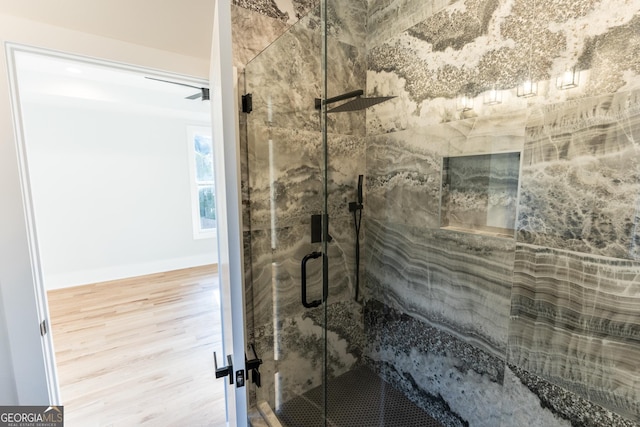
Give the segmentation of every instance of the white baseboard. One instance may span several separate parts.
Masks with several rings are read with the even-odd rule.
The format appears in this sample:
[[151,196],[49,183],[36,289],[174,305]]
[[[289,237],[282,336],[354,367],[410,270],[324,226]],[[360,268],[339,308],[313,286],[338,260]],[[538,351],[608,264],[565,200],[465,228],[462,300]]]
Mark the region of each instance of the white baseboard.
[[62,274],[48,274],[44,271],[44,286],[47,291],[52,290],[127,278],[169,271],[212,264],[217,264],[218,260],[216,254],[212,252],[211,254],[203,254],[194,256],[177,258],[134,264],[120,265],[97,269],[85,270],[70,272]]

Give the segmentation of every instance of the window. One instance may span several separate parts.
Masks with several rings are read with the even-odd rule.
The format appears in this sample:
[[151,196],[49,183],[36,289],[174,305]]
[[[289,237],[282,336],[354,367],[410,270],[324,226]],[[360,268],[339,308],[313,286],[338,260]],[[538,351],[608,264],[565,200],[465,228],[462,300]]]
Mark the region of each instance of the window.
[[216,217],[214,183],[213,152],[213,147],[211,133],[211,129],[207,127],[202,127],[188,126],[188,133],[190,176],[192,191],[192,204],[194,239],[215,237],[216,233]]

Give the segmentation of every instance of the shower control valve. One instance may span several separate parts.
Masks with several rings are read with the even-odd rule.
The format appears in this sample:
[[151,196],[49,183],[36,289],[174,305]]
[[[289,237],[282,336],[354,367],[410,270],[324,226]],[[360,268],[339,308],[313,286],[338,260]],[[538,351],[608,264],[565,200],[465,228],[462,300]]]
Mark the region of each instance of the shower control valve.
[[348,206],[349,208],[349,212],[355,212],[363,209],[363,205],[362,203],[354,202],[349,202]]

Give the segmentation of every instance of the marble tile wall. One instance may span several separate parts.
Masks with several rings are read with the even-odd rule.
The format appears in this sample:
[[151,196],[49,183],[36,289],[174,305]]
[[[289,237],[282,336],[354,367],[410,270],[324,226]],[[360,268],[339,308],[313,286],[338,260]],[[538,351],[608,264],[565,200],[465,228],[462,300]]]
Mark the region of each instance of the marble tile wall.
[[[329,1],[328,97],[365,86],[367,95],[397,97],[361,112],[329,116],[329,176],[332,243],[330,249],[332,300],[327,309],[330,369],[333,375],[365,362],[448,426],[632,426],[640,424],[637,315],[640,311],[636,223],[639,196],[638,135],[640,64],[635,51],[640,30],[640,0],[428,0],[372,0],[359,2]],[[246,233],[252,274],[253,336],[264,360],[263,385],[256,398],[275,404],[318,384],[324,312],[299,309],[299,258],[317,248],[308,241],[308,215],[321,212],[322,174],[320,123],[311,101],[322,92],[318,13],[313,12],[247,65],[247,89],[254,94],[254,111],[247,124],[247,176],[243,188],[250,203]],[[515,239],[441,229],[442,158],[508,152],[522,152]],[[355,199],[355,184],[359,173],[366,174],[363,265],[365,308],[351,302],[354,261],[352,220],[345,203]],[[311,3],[294,0],[237,3],[241,14],[260,14],[273,35]],[[556,87],[556,77],[577,66],[580,86],[565,91]],[[517,97],[518,87],[528,77],[537,82],[538,94],[530,98]],[[309,264],[311,295],[319,289],[317,265]],[[472,109],[459,108],[462,95],[474,100]],[[493,88],[500,94],[500,103],[486,102]]]
[[[381,29],[375,25],[377,2],[370,8],[369,40],[377,40],[368,47],[367,87],[370,94],[393,95],[398,97],[382,105],[367,116],[367,132],[376,134],[480,115],[492,115],[499,111],[511,111],[535,104],[549,104],[637,88],[638,65],[631,52],[640,22],[637,13],[640,6],[637,1],[563,0],[460,0],[449,5],[435,0],[429,1],[420,6],[409,0],[383,0],[381,10],[394,10],[390,17],[383,20]],[[577,67],[582,83],[575,89],[561,90],[556,87],[556,78],[572,67]],[[517,98],[517,87],[528,78],[538,83],[538,96],[531,98]],[[493,105],[485,104],[485,96],[494,87],[502,95],[502,103]],[[474,101],[472,110],[462,111],[459,107],[459,98],[463,95],[470,96]],[[390,34],[388,20],[411,23]],[[417,10],[432,11],[432,15],[417,22],[412,21]],[[399,8],[408,1],[412,3],[411,7]]]
[[627,417],[637,420],[640,413],[640,370],[637,365],[640,355],[637,314],[640,301],[639,283],[640,263],[612,258],[597,257],[587,254],[524,244],[519,244],[516,253],[509,339],[509,362],[521,368],[545,378],[549,381]]
[[367,297],[382,302],[386,305],[423,321],[437,325],[452,335],[469,342],[488,353],[504,358],[507,344],[512,270],[515,244],[513,240],[377,221],[367,218],[366,228],[367,236],[365,277],[367,285]]
[[[628,426],[640,424],[637,393],[640,371],[637,365],[639,347],[637,315],[640,311],[636,225],[640,185],[638,170],[638,93],[640,62],[632,53],[640,30],[640,1],[462,0],[457,2],[382,0],[369,2],[367,94],[396,97],[367,111],[366,261],[365,360],[418,403],[437,413],[444,425],[501,426]],[[509,220],[517,233],[506,239],[484,234],[463,233],[443,229],[441,182],[443,157],[521,152],[517,215]],[[571,66],[579,69],[579,87],[559,90],[555,79]],[[517,97],[518,87],[527,77],[538,83],[538,94],[531,98]],[[498,373],[487,371],[479,361],[491,359]],[[501,103],[487,102],[491,88],[499,93]],[[463,94],[474,101],[471,109],[460,108]]]
[[241,72],[245,66],[249,62],[281,35],[290,27],[287,23],[243,7],[232,5],[231,9],[232,27],[233,55],[234,64]]
[[621,92],[533,108],[527,126],[527,140],[524,151],[522,197],[518,223],[518,240],[526,243],[624,259],[638,259],[639,255],[637,244],[640,240],[637,228],[638,220],[638,198],[640,187],[640,90]]

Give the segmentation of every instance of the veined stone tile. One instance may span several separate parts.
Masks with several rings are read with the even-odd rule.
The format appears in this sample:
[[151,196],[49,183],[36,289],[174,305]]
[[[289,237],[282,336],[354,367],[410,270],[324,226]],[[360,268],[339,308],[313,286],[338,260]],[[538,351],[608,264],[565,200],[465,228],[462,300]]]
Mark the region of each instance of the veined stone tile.
[[[252,233],[252,295],[254,324],[263,325],[275,317],[291,317],[306,311],[301,302],[301,264],[303,257],[312,252],[322,250],[322,244],[310,242],[310,225],[280,228],[272,231],[257,231]],[[333,303],[353,300],[353,294],[355,238],[350,218],[332,222],[329,231],[334,240],[328,244],[329,286],[328,302]],[[322,257],[307,261],[307,301],[320,300],[322,296]]]
[[599,7],[594,8],[593,12],[581,20],[583,24],[592,28],[594,21],[603,22],[602,8],[609,8],[606,14],[608,31],[590,33],[586,35],[575,32],[568,32],[570,42],[569,46],[574,45],[582,48],[578,63],[578,70],[589,70],[586,80],[584,92],[588,95],[599,95],[605,93],[635,89],[640,88],[640,80],[637,72],[628,72],[637,68],[637,58],[632,52],[635,38],[640,30],[640,2],[636,1],[630,2],[615,1],[613,2],[600,2]]
[[243,270],[246,316],[245,325],[247,338],[248,342],[252,342],[254,335],[254,326],[253,293],[252,267],[251,248],[251,231],[243,231]]
[[365,195],[365,207],[368,218],[384,220],[418,226],[435,228],[439,226],[439,212],[442,158],[447,154],[452,140],[463,138],[467,129],[458,127],[428,127],[366,138],[366,148],[367,168]]
[[251,267],[251,285],[247,291],[247,305],[251,307],[251,316],[253,319],[254,336],[258,336],[264,334],[259,330],[269,323],[270,319],[273,319],[273,306],[274,302],[273,291],[273,261],[271,245],[272,236],[269,231],[261,230],[251,231],[251,237],[248,243],[245,239],[245,244],[250,244],[250,253],[248,261]]
[[637,143],[640,139],[640,92],[628,92],[546,107],[535,113],[527,127],[527,139],[524,150],[518,225],[518,240],[527,243],[620,258],[637,259],[640,255],[637,244],[640,239],[636,230],[639,219],[637,212],[640,189],[640,151]]
[[640,372],[637,362],[640,358],[640,323],[637,315],[640,304],[640,287],[637,280],[640,275],[640,264],[636,262],[588,255],[519,244],[516,251],[509,337],[509,362],[632,419],[640,422]]
[[238,136],[240,149],[240,165],[241,187],[242,215],[242,221],[243,231],[251,231],[250,210],[249,179],[248,150],[247,128],[246,123],[239,123],[239,127],[240,131]]
[[[362,357],[364,349],[368,344],[366,340],[364,329],[363,306],[351,300],[345,300],[343,301],[330,301],[326,308],[327,312],[326,321],[326,326],[327,330],[334,334],[329,338],[332,340],[329,344],[332,349],[337,349],[336,353],[342,354],[335,361],[328,359],[329,364],[328,371],[329,377],[333,377],[341,374],[345,372],[344,366],[353,367],[355,363],[362,363],[360,358]],[[313,319],[314,323],[320,325],[325,324],[325,314],[323,309],[317,310],[307,310],[306,316]],[[343,363],[348,359],[350,363]],[[338,365],[344,365],[342,368]]]
[[284,34],[260,54],[247,64],[245,71],[246,84],[245,91],[253,95],[253,110],[248,119],[257,125],[268,125],[284,128],[288,127],[301,130],[320,131],[320,117],[314,105],[314,98],[319,97],[321,93],[321,36],[319,29],[314,31],[308,29],[299,23]]
[[[324,152],[322,148],[322,138],[320,133],[256,126],[249,128],[251,144],[248,148],[250,179],[249,183],[252,230],[275,228],[309,223],[311,214],[322,214],[324,204]],[[328,162],[327,183],[329,215],[332,221],[341,217],[349,219],[348,202],[355,201],[358,175],[365,172],[364,138],[356,136],[329,134],[327,138]]]
[[[246,297],[252,301],[253,334],[257,353],[264,363],[260,368],[262,379],[262,388],[254,388],[258,400],[266,400],[273,407],[322,383],[323,374],[322,368],[324,355],[323,344],[324,305],[313,309],[303,308],[301,303],[300,264],[302,257],[319,246],[308,243],[307,229],[279,229],[274,233],[279,243],[278,249],[271,249],[271,234],[264,231],[252,232],[252,295]],[[352,239],[350,232],[345,237],[340,230],[332,229],[331,233],[335,241],[329,246],[329,260],[330,270],[327,318],[328,367],[330,376],[342,374],[356,363],[362,353],[362,321],[358,306],[352,302],[348,286],[349,274],[342,268],[353,263],[352,258],[345,262],[342,248],[351,245],[342,239]],[[322,281],[321,258],[308,262],[308,301],[321,297]]]
[[367,297],[374,298],[397,310],[438,326],[468,343],[500,357],[506,349],[511,287],[511,279],[515,243],[511,240],[444,230],[435,230],[389,223],[383,224],[368,217],[365,224],[366,238],[365,280]]
[[[284,228],[275,230],[278,247],[272,251],[270,294],[265,297],[272,299],[273,311],[270,316],[278,318],[289,318],[306,311],[301,302],[301,262],[304,256],[320,249],[319,244],[310,244],[309,227],[299,227]],[[306,279],[307,301],[321,300],[322,296],[322,258],[312,259],[307,264]]]
[[446,0],[373,0],[369,2],[368,15],[368,47],[376,45],[399,33],[400,33],[431,16],[435,13],[449,5],[450,1]]
[[251,10],[265,16],[283,21],[287,21],[289,17],[279,9],[276,3],[272,0],[233,0],[233,4],[241,8]]
[[[367,135],[374,135],[400,131],[417,127],[423,127],[427,125],[438,125],[442,123],[472,122],[476,119],[481,118],[491,121],[496,119],[516,130],[515,122],[519,120],[516,115],[526,113],[527,100],[516,96],[516,88],[510,88],[499,90],[502,100],[501,104],[489,105],[482,104],[486,92],[479,93],[475,98],[473,110],[461,111],[459,105],[460,97],[426,99],[419,101],[412,99],[407,87],[407,79],[392,71],[374,71],[370,69],[367,72],[367,90],[368,96],[397,96],[392,99],[367,110]],[[513,117],[513,122],[503,121],[500,117]],[[495,141],[498,145],[507,141]]]
[[518,367],[505,364],[503,360],[486,353],[431,325],[383,305],[377,301],[369,300],[365,308],[365,323],[368,345],[365,349],[365,360],[381,375],[435,417],[445,426],[457,426],[468,425],[492,427],[497,426],[568,427],[574,425],[589,427],[634,427],[636,423],[597,405],[572,392]]
[[[368,332],[375,335],[368,357],[377,370],[419,401],[454,410],[446,425],[500,425],[500,412],[503,427],[548,425],[627,426],[638,424],[637,326],[632,315],[637,312],[636,263],[542,248],[533,261],[519,249],[539,250],[525,244],[519,246],[513,299],[510,292],[515,242],[436,229],[441,157],[519,150],[527,133],[520,241],[608,256],[637,259],[638,162],[638,94],[623,92],[640,86],[633,48],[638,30],[640,0],[562,2],[514,0],[476,0],[426,3],[415,0],[372,0],[368,36],[371,52],[366,92],[369,96],[399,95],[364,112],[329,115],[329,126],[336,133],[362,136],[363,117],[367,117],[365,211],[364,294],[399,309],[402,326],[391,332],[386,327],[395,323],[384,315]],[[250,162],[256,170],[254,252],[252,293],[258,302],[254,331],[258,343],[266,348],[264,380],[271,383],[266,400],[280,401],[318,384],[322,310],[299,312],[299,259],[314,246],[307,241],[309,214],[321,211],[316,196],[321,193],[321,181],[304,181],[322,173],[320,122],[311,100],[320,95],[320,65],[316,16],[303,23],[256,62],[257,75],[254,132],[287,142],[277,147],[276,168],[269,168],[268,137],[254,147]],[[330,206],[332,286],[330,300],[350,325],[358,321],[357,312],[348,310],[353,291],[353,233],[351,216],[342,209],[353,199],[361,162],[358,140],[336,135],[330,138]],[[333,44],[330,50],[328,97],[363,86],[364,52],[358,44],[362,22],[357,20],[359,6],[337,1],[329,31]],[[330,334],[333,373],[348,368],[357,360],[356,328]],[[579,74],[584,86],[562,92],[554,87],[555,74],[576,63],[590,67]],[[527,100],[515,96],[515,85],[529,65],[539,82],[540,96]],[[482,105],[483,92],[495,83],[503,92],[502,105]],[[461,113],[457,104],[458,89],[472,92],[475,108]],[[310,264],[310,298],[318,290],[317,265]],[[468,12],[486,6],[484,18],[476,28]],[[580,399],[580,395],[625,415],[629,421]],[[271,209],[272,188],[279,201],[273,233]],[[504,368],[504,352],[520,367]],[[274,310],[286,316],[274,330]],[[276,90],[268,93],[260,86],[274,80]],[[284,387],[277,391],[273,386],[276,373]],[[482,366],[499,366],[498,374]],[[617,92],[613,97],[601,97],[601,93]]]
[[375,300],[368,300],[365,309],[365,328],[368,345],[365,349],[365,361],[379,374],[446,427],[459,427],[471,425],[485,427],[500,426],[503,375],[505,365],[504,360],[467,343],[430,322],[425,322],[406,314],[404,310],[395,310]]
[[239,6],[232,5],[231,9],[234,66],[241,69],[289,28],[282,20],[267,16]]
[[[247,64],[245,69],[246,83],[246,92],[253,95],[253,111],[248,119],[253,123],[300,130],[320,131],[321,119],[320,111],[315,108],[315,99],[324,97],[322,35],[320,27],[305,22],[313,17],[303,19]],[[363,48],[332,37],[328,40],[329,48],[326,62],[327,98],[335,96],[358,89],[365,89],[366,66]],[[364,134],[364,113],[339,113],[329,115],[327,124],[330,132],[345,134]]]
[[506,115],[472,119],[410,129],[403,131],[367,137],[367,190],[366,195],[369,217],[388,220],[394,222],[436,228],[443,224],[440,211],[442,179],[442,162],[444,157],[472,154],[518,152],[522,150],[524,139],[524,121],[526,116],[523,109]]
[[339,0],[325,0],[327,5],[328,22],[327,27],[328,36],[332,39],[358,47],[364,50],[367,36],[367,0],[353,0],[349,1]]
[[348,209],[348,203],[357,201],[357,191],[358,175],[365,175],[366,170],[365,141],[364,137],[347,135],[327,134],[328,169],[327,170],[328,212],[332,221],[338,218],[351,218],[352,214]]
[[499,114],[495,114],[479,117],[473,121],[473,126],[465,142],[457,140],[463,144],[451,144],[449,156],[472,154],[488,154],[508,152],[519,152],[523,150],[525,139],[525,128],[528,112],[526,109],[519,109]]
[[321,135],[316,132],[301,131],[293,129],[253,126],[249,123],[249,156],[251,212],[252,230],[269,229],[308,223],[312,214],[322,213],[323,200],[322,173],[323,166],[322,142]]
[[503,404],[504,411],[502,423],[503,427],[519,426],[544,427],[550,426],[617,427],[637,427],[637,423],[610,411],[570,391],[549,382],[543,378],[512,365],[507,365],[505,370],[504,391],[505,400]]
[[317,0],[233,0],[233,4],[253,11],[270,18],[278,20],[291,25],[309,13],[317,5]]
[[[632,61],[633,40],[640,26],[640,2],[619,0],[604,2],[589,0],[559,5],[554,2],[517,0],[502,1],[488,0],[464,0],[447,5],[411,27],[406,27],[368,47],[367,93],[399,96],[372,112],[367,118],[370,133],[397,131],[429,122],[434,123],[504,113],[516,109],[523,109],[532,104],[545,104],[640,88],[640,75]],[[557,87],[556,79],[574,67],[579,75],[579,85],[569,91]],[[528,78],[538,84],[538,96],[527,99],[516,96],[518,86]],[[383,2],[381,6],[372,3],[372,14],[387,12],[396,19],[401,1]],[[497,104],[486,98],[495,89],[502,99]],[[473,105],[463,108],[460,104],[463,96],[473,100]],[[377,28],[373,19],[368,32],[375,35]]]
[[366,32],[367,0],[351,0],[347,2],[340,0],[302,0],[275,0],[282,4],[287,11],[287,15],[297,17],[286,22],[291,25],[302,25],[309,29],[319,28],[323,25],[320,18],[321,13],[320,6],[326,6],[326,24],[327,34],[330,39],[357,46],[364,47]]
[[601,157],[622,152],[637,145],[637,141],[640,136],[640,128],[638,116],[640,116],[640,91],[631,91],[605,95],[587,99],[536,107],[531,114],[526,127],[525,165],[532,165],[557,161],[567,161],[576,160],[586,156]]
[[[505,367],[504,384],[503,417],[500,425],[504,427],[519,426],[544,427],[552,426],[567,427],[574,425],[587,425],[583,424],[572,424],[570,420],[565,414],[578,405],[574,403],[581,399],[574,394],[551,384],[540,378],[508,365]],[[527,375],[521,380],[513,371]],[[551,401],[560,401],[561,405],[549,405]],[[547,395],[548,391],[553,391]]]
[[[324,306],[310,309],[290,317],[282,316],[261,328],[262,333],[256,337],[256,351],[263,360],[263,364],[260,368],[263,386],[256,389],[258,400],[267,400],[271,407],[277,410],[279,405],[321,384],[323,380],[323,366],[326,360],[328,377],[332,378],[342,374],[353,368],[360,360],[364,338],[361,308],[358,304],[346,301],[326,305],[326,317]],[[322,329],[326,326],[326,334],[327,352],[324,351],[325,333]]]

